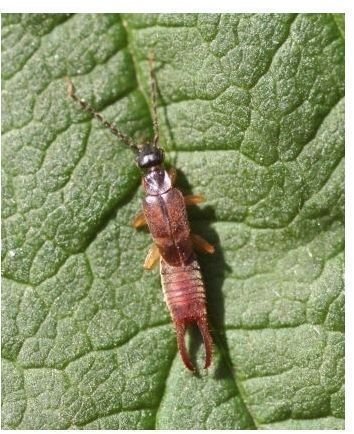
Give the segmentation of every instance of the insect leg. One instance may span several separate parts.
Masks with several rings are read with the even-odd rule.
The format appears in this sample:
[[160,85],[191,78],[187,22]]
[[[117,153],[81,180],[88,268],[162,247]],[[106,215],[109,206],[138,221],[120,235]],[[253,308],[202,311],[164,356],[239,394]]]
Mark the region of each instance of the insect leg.
[[134,218],[132,222],[132,226],[137,229],[138,228],[142,227],[146,225],[147,225],[146,219],[143,211],[139,211]]
[[200,252],[203,253],[214,254],[215,250],[214,246],[209,243],[203,238],[200,236],[196,234],[191,234],[191,237],[194,248]]
[[144,268],[148,270],[150,270],[156,265],[160,257],[160,254],[158,249],[156,245],[154,243],[150,248],[145,259],[144,264]]
[[187,195],[183,197],[185,198],[184,199],[185,203],[187,206],[191,205],[195,205],[200,203],[205,202],[205,200],[204,196],[200,195]]
[[174,167],[170,167],[172,168],[169,168],[168,173],[170,177],[172,185],[175,185],[176,180],[177,176],[177,172],[175,168]]

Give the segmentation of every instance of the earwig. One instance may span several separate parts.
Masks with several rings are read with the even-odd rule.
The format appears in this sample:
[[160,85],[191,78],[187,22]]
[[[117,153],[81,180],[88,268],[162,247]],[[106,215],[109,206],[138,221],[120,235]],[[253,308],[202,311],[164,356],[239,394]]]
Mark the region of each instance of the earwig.
[[143,211],[138,213],[133,222],[135,228],[147,225],[150,231],[154,244],[150,249],[145,260],[144,268],[151,269],[160,258],[160,270],[162,286],[166,303],[176,330],[178,348],[183,362],[189,370],[195,371],[185,344],[185,333],[187,328],[192,325],[197,325],[203,339],[205,351],[205,359],[204,368],[208,368],[212,360],[212,348],[213,344],[208,325],[205,290],[199,266],[194,248],[207,253],[213,253],[215,248],[198,235],[191,234],[190,226],[187,218],[186,205],[193,205],[203,201],[203,197],[196,195],[183,196],[181,192],[174,186],[175,170],[166,171],[164,167],[164,152],[159,146],[159,133],[156,104],[157,98],[157,89],[152,56],[149,61],[154,137],[151,142],[140,145],[135,144],[132,139],[121,132],[112,124],[106,120],[85,101],[77,97],[73,83],[68,79],[68,95],[84,110],[99,121],[126,145],[130,147],[136,154],[136,163],[142,172],[142,183],[145,193],[143,201]]

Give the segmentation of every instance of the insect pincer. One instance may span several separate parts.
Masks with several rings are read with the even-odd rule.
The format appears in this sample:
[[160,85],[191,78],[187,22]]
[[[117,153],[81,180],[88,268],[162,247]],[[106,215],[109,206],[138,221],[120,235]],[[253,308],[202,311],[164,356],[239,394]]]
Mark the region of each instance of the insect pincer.
[[185,365],[190,371],[195,372],[196,368],[191,361],[186,347],[185,340],[185,333],[188,325],[195,323],[199,330],[203,339],[205,351],[205,358],[204,369],[206,369],[210,366],[212,357],[212,338],[208,327],[207,318],[202,317],[194,321],[178,320],[175,323],[178,349],[181,356],[182,360]]

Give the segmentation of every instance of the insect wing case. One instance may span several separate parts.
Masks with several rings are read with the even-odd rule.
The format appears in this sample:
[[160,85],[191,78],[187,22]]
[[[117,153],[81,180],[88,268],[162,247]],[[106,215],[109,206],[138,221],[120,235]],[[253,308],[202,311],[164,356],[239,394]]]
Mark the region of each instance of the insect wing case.
[[172,188],[161,195],[147,195],[143,202],[144,213],[153,239],[159,250],[162,257],[169,265],[176,266],[187,265],[193,258],[193,252],[192,243],[190,237],[190,229],[183,196],[177,188]]

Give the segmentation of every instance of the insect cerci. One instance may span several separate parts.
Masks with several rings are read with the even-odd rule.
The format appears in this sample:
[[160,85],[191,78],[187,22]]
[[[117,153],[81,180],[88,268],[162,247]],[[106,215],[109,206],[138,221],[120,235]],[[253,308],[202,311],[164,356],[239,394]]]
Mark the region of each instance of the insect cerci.
[[185,341],[185,332],[188,326],[195,325],[199,328],[204,342],[205,352],[205,368],[210,367],[212,356],[212,338],[208,326],[205,291],[200,269],[194,249],[207,253],[213,253],[215,248],[198,235],[191,233],[185,206],[197,204],[203,201],[203,197],[198,195],[191,195],[183,196],[180,190],[174,186],[175,178],[175,170],[166,171],[164,167],[164,153],[159,144],[159,131],[157,115],[157,88],[152,55],[149,59],[150,73],[150,87],[152,103],[152,113],[154,132],[153,140],[142,144],[137,144],[112,124],[104,119],[97,111],[84,100],[77,96],[73,83],[68,78],[68,95],[86,111],[108,128],[121,141],[132,149],[136,155],[135,161],[142,172],[142,183],[145,193],[143,201],[143,210],[138,213],[133,222],[135,228],[147,225],[149,229],[153,240],[153,244],[146,257],[144,267],[150,270],[159,260],[162,286],[166,303],[176,330],[178,347],[182,359],[186,367],[192,371],[196,370],[187,352]]

